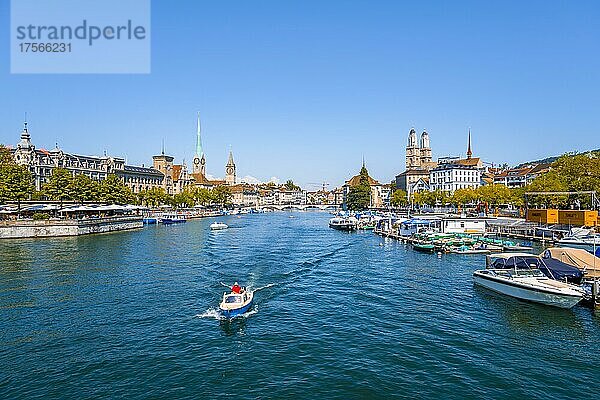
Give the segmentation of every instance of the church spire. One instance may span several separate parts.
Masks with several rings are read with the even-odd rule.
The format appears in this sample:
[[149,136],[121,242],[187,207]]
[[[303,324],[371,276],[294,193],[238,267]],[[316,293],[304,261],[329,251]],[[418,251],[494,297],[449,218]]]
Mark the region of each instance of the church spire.
[[468,149],[466,155],[467,155],[467,159],[470,159],[472,157],[471,142],[471,134],[470,129],[469,127],[468,140]]
[[196,149],[196,153],[195,155],[200,158],[203,156],[202,144],[201,139],[201,129],[200,114],[198,111],[197,120],[197,138]]

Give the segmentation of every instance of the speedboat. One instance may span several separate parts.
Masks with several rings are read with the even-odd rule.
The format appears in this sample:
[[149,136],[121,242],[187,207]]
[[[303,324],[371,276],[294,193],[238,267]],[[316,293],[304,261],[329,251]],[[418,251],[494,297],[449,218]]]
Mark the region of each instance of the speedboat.
[[473,273],[473,277],[474,283],[493,291],[519,299],[562,308],[571,308],[582,300],[584,296],[584,291],[576,286],[568,283],[550,279],[543,274],[541,270],[537,269],[492,269],[478,270]]
[[227,229],[228,227],[228,225],[224,223],[220,222],[214,222],[210,225],[210,229],[213,230],[218,230]]
[[534,254],[522,253],[499,253],[486,256],[486,268],[491,269],[538,269],[549,278],[560,281],[564,281],[576,284],[580,284],[584,274],[578,268],[553,258],[543,258]]
[[597,252],[596,256],[600,256],[599,248],[600,250],[600,235],[594,234],[589,234],[585,235],[578,235],[568,236],[561,239],[556,243],[561,247],[580,248],[586,250],[591,253]]
[[222,301],[219,307],[222,315],[227,318],[233,318],[247,312],[252,307],[253,301],[253,291],[249,291],[244,287],[242,287],[239,293],[234,292],[224,293]]
[[334,229],[348,231],[353,231],[357,229],[357,222],[355,218],[336,217],[329,219],[329,227]]

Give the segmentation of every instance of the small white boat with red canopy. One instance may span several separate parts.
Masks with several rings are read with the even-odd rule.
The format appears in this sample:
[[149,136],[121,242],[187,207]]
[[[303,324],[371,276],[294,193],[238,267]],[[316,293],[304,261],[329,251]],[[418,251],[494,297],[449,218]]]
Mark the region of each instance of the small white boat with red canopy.
[[[233,318],[246,312],[252,307],[253,301],[253,292],[244,287],[239,286],[237,282],[231,287],[231,291],[223,293],[223,297],[219,307],[222,315],[227,318]],[[229,288],[229,286],[222,284],[225,286]]]

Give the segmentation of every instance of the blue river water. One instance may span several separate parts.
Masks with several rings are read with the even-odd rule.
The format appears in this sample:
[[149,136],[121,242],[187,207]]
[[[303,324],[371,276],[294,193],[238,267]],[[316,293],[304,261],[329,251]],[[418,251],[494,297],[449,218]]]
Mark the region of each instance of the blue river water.
[[[366,232],[346,233],[327,228],[328,213],[298,212],[219,217],[230,226],[228,230],[210,232],[211,218],[170,226],[152,226],[135,231],[75,238],[0,241],[0,398],[21,399],[36,398],[158,398],[337,399],[429,398],[551,398],[564,399],[597,397],[600,387],[600,317],[585,307],[563,310],[512,300],[473,286],[471,273],[484,265],[484,256],[432,255],[417,253],[401,243]],[[218,320],[216,310],[224,289],[219,283],[236,281],[257,289],[254,308],[243,317],[230,321]]]

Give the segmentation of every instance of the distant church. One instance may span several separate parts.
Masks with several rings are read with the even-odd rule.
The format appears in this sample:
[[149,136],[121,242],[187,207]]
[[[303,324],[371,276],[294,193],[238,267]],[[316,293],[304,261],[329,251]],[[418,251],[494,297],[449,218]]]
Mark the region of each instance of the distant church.
[[220,185],[235,185],[236,181],[236,166],[234,161],[232,152],[230,150],[228,161],[225,167],[225,180],[209,180],[206,176],[206,158],[202,148],[200,116],[198,112],[197,123],[197,133],[195,154],[193,160],[192,176],[196,186],[209,188]]
[[409,196],[413,185],[422,179],[426,183],[429,179],[429,171],[437,166],[436,162],[432,161],[432,151],[428,132],[423,131],[420,138],[420,142],[417,142],[417,136],[415,128],[411,128],[408,137],[408,143],[406,147],[406,170],[395,178],[397,188],[409,192]]

